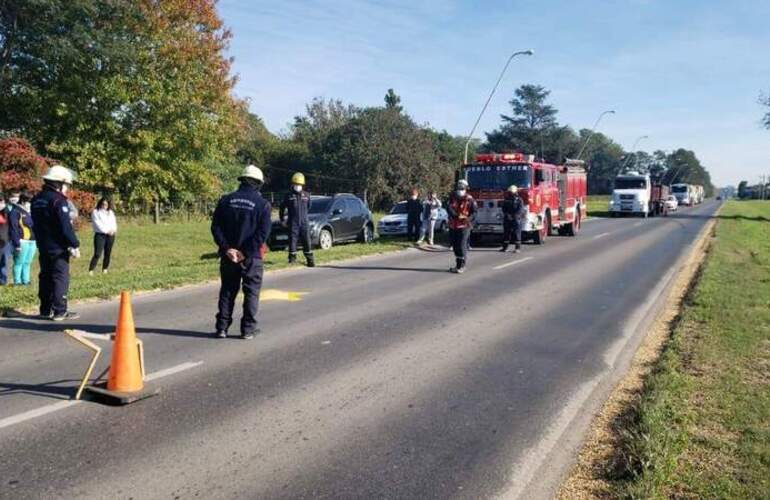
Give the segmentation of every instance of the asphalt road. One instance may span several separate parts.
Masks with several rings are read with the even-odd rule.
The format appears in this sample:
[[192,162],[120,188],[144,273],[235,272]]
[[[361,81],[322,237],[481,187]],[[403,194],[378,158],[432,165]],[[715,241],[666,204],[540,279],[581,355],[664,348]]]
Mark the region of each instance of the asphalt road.
[[[542,248],[527,244],[519,255],[483,248],[473,250],[466,275],[449,274],[450,252],[413,250],[313,269],[267,274],[265,289],[306,293],[299,302],[272,300],[261,303],[262,335],[251,341],[210,339],[217,287],[209,285],[135,296],[135,321],[146,350],[147,369],[162,394],[127,407],[110,407],[91,402],[67,402],[87,362],[87,354],[61,334],[62,324],[22,318],[0,320],[0,498],[548,498],[569,466],[589,420],[627,364],[670,276],[718,204],[712,201],[663,219],[603,219],[587,222],[578,238],[553,237]],[[117,313],[116,302],[81,304],[82,319],[70,326],[96,333],[112,332]]]

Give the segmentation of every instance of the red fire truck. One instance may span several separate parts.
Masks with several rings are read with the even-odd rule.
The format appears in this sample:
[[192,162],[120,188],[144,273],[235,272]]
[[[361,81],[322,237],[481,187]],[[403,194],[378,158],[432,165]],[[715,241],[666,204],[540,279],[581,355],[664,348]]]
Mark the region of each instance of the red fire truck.
[[476,242],[483,238],[492,237],[500,238],[503,232],[501,207],[506,189],[511,185],[516,185],[528,211],[527,219],[522,230],[524,239],[531,239],[537,244],[543,244],[547,238],[557,232],[562,235],[575,236],[580,229],[582,220],[587,216],[587,185],[586,172],[582,161],[568,160],[561,166],[535,161],[534,156],[520,153],[491,153],[476,155],[475,162],[463,166],[462,174],[469,183],[471,195],[476,199],[478,208],[475,225],[472,231],[472,239]]

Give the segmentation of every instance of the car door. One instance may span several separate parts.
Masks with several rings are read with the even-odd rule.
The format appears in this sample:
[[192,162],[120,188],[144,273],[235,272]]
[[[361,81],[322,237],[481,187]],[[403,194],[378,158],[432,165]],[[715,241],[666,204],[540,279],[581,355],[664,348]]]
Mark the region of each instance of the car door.
[[358,235],[364,226],[366,219],[365,209],[363,203],[359,199],[349,198],[346,203],[350,206],[351,220],[351,229],[354,235]]
[[345,217],[346,208],[344,199],[338,199],[334,201],[331,209],[329,221],[334,231],[334,238],[337,240],[348,238],[350,230],[349,222]]

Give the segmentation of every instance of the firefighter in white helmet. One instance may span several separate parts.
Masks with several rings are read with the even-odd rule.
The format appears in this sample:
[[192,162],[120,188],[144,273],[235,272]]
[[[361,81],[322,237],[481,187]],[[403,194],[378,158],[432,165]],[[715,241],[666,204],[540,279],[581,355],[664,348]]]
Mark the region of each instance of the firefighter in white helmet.
[[450,196],[449,203],[447,209],[449,217],[448,223],[450,230],[450,238],[455,257],[455,266],[450,268],[450,272],[460,274],[464,272],[466,264],[469,245],[469,239],[472,226],[472,220],[476,213],[476,202],[467,192],[469,186],[466,180],[462,179],[457,182],[455,191]]
[[252,339],[259,331],[257,324],[257,315],[263,275],[263,259],[271,228],[271,204],[259,193],[264,182],[264,176],[261,169],[253,165],[247,165],[238,179],[241,183],[239,189],[222,197],[219,201],[213,216],[211,231],[219,250],[221,282],[215,328],[215,337],[226,338],[228,330],[233,320],[232,316],[237,295],[241,286],[244,294],[243,313],[240,325],[241,339]]
[[80,243],[72,226],[71,209],[66,195],[75,179],[72,171],[60,165],[55,165],[50,167],[43,177],[43,189],[31,201],[31,212],[38,247],[40,251],[39,258],[40,269],[39,280],[39,294],[40,306],[39,310],[41,317],[58,321],[80,318],[77,313],[68,311],[67,297],[70,277],[69,262],[71,257],[80,258]]
[[503,237],[502,246],[499,252],[506,252],[512,238],[515,246],[514,252],[519,254],[521,247],[521,237],[522,227],[525,221],[527,212],[522,199],[519,195],[517,186],[511,185],[505,193],[505,198],[502,205],[503,219]]

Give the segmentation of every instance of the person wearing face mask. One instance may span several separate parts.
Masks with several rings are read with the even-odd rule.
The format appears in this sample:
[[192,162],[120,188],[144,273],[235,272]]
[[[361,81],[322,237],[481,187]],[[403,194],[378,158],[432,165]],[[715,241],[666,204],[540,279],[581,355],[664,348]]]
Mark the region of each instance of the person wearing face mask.
[[9,225],[9,213],[7,209],[6,199],[4,195],[0,192],[0,285],[8,285],[8,265],[11,259],[12,253],[12,246],[10,242]]
[[310,237],[310,226],[308,217],[310,205],[310,195],[304,190],[305,182],[304,174],[297,172],[291,177],[291,191],[284,197],[279,210],[279,217],[281,221],[289,230],[289,250],[288,260],[289,264],[295,263],[297,259],[296,255],[298,242],[301,242],[307,266],[311,268],[315,266]]
[[450,268],[450,272],[461,274],[465,271],[468,249],[468,242],[472,225],[472,220],[476,213],[476,201],[466,192],[469,186],[466,180],[462,179],[457,182],[455,191],[451,194],[447,210],[449,217],[448,223],[450,230],[450,238],[455,257],[456,262],[454,267]]
[[52,165],[43,177],[43,188],[31,201],[31,213],[39,251],[39,262],[40,266],[39,283],[40,314],[42,318],[58,321],[75,319],[79,318],[79,314],[68,310],[67,298],[70,275],[69,263],[71,258],[80,258],[80,243],[73,228],[70,214],[71,210],[66,196],[74,179],[73,171],[60,165]]
[[31,210],[30,197],[26,194],[21,194],[18,202],[12,207],[9,220],[10,232],[10,240],[13,247],[14,257],[13,276],[15,285],[29,285],[31,265],[37,249],[35,239],[35,235],[33,229],[34,225],[31,215]]
[[413,189],[406,205],[407,215],[407,236],[410,241],[416,241],[419,236],[423,207],[418,198],[419,194],[417,190]]
[[521,246],[521,228],[526,218],[527,212],[522,199],[518,194],[518,187],[512,184],[507,191],[502,205],[503,219],[503,243],[500,252],[506,252],[513,236],[515,248],[514,252],[519,254]]

